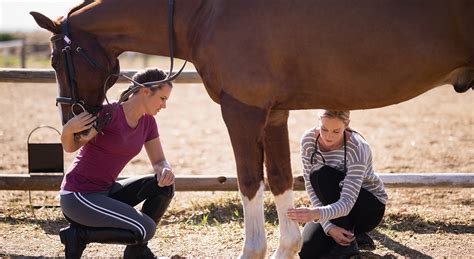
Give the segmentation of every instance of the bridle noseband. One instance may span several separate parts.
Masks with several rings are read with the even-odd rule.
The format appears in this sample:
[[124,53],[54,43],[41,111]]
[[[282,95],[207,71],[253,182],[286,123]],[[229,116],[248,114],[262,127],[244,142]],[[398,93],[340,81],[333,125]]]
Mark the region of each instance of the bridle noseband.
[[[102,106],[98,107],[90,106],[94,111],[88,111],[84,100],[79,99],[78,94],[78,90],[76,82],[76,76],[73,59],[73,54],[78,53],[95,69],[105,70],[109,74],[104,83],[104,92],[105,100],[108,102],[107,96],[105,94],[107,90],[107,83],[111,76],[123,76],[132,83],[130,90],[117,102],[120,104],[136,91],[143,87],[153,88],[172,81],[177,78],[184,68],[188,61],[186,61],[178,72],[172,75],[173,70],[174,50],[173,18],[174,14],[174,0],[169,0],[168,3],[169,10],[168,23],[169,49],[170,53],[170,70],[165,79],[157,81],[143,83],[139,83],[126,76],[119,73],[119,66],[116,67],[115,71],[110,72],[110,70],[106,69],[93,59],[84,49],[73,42],[69,29],[68,19],[71,13],[77,10],[75,9],[71,10],[64,19],[60,26],[64,41],[66,44],[62,51],[66,68],[67,82],[71,93],[71,97],[58,96],[56,99],[56,106],[58,103],[71,105],[71,111],[74,116],[78,115],[74,110],[77,106],[82,110],[81,112],[87,111],[95,114],[101,110]],[[111,119],[112,114],[107,113],[102,121],[95,120],[93,127],[101,134],[103,128],[108,124]]]

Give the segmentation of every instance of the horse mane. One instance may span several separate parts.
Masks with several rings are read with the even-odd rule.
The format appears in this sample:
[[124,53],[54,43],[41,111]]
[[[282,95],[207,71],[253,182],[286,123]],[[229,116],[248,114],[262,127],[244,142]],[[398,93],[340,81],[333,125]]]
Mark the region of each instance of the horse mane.
[[80,4],[77,6],[76,6],[69,10],[68,15],[68,16],[74,12],[81,9],[86,6],[96,1],[94,0],[84,0],[84,2]]

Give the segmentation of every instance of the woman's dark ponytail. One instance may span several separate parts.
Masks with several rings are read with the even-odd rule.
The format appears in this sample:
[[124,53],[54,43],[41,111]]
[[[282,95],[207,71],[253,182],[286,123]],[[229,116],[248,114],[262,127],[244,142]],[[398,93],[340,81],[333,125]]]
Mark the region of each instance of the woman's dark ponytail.
[[[137,72],[132,78],[133,80],[139,83],[143,83],[162,80],[166,78],[166,74],[161,70],[156,68],[150,68],[143,71],[139,72]],[[131,91],[136,91],[133,94],[139,90],[141,88],[133,88],[134,85],[132,84],[124,91],[120,94],[120,99]],[[159,86],[151,88],[153,92],[154,91],[158,89],[161,89],[162,85]],[[171,88],[173,86],[171,82],[167,83]],[[124,101],[128,100],[128,98],[126,98]]]

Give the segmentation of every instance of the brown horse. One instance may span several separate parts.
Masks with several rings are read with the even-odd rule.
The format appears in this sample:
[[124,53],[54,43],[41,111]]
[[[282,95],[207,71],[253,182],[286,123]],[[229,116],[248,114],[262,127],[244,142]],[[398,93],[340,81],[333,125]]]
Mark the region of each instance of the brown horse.
[[[452,84],[457,92],[463,92],[472,87],[474,76],[474,0],[427,0],[411,1],[401,0],[361,1],[337,0],[294,1],[282,0],[176,0],[174,14],[175,56],[193,62],[211,98],[221,105],[222,115],[228,129],[235,155],[239,184],[245,215],[245,239],[241,258],[263,258],[266,250],[263,210],[263,165],[264,161],[271,192],[275,195],[280,225],[280,243],[274,257],[293,258],[302,244],[298,225],[286,218],[286,210],[293,206],[293,198],[287,124],[289,110],[322,108],[351,110],[381,107],[410,99],[438,85]],[[104,101],[104,89],[114,84],[110,75],[119,69],[117,57],[126,50],[156,55],[169,55],[167,30],[169,14],[167,0],[101,0],[87,2],[73,9],[68,20],[71,44],[75,48],[79,46],[88,54],[71,53],[75,72],[76,98],[83,100],[86,109],[92,110]],[[38,13],[32,13],[39,26],[52,32],[52,65],[56,71],[60,96],[71,96],[62,50],[66,44],[61,26],[66,19],[62,18],[53,21]],[[68,105],[62,105],[63,123],[72,116]]]

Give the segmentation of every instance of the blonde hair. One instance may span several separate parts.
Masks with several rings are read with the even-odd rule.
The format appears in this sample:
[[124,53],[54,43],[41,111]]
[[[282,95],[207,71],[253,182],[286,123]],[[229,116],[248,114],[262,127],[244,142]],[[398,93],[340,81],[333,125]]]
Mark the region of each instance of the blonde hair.
[[335,118],[340,120],[345,124],[346,128],[347,131],[354,132],[358,134],[363,138],[365,139],[365,137],[359,132],[355,130],[349,126],[350,118],[350,111],[346,111],[328,110],[322,110],[319,114],[320,118],[325,117],[331,118]]
[[320,118],[325,117],[331,118],[335,118],[340,120],[348,127],[350,120],[350,111],[346,111],[328,110],[322,110],[319,114]]

